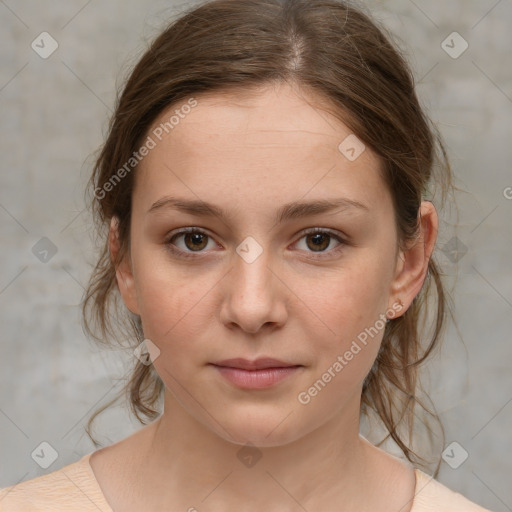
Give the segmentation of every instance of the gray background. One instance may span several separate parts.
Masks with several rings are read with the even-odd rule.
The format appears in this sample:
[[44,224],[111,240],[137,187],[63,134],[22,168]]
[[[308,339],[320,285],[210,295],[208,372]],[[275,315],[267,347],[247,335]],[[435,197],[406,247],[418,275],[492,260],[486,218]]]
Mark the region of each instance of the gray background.
[[[86,339],[81,329],[79,304],[94,258],[90,220],[84,210],[83,189],[91,168],[92,152],[101,144],[118,85],[144,49],[145,44],[184,3],[133,0],[49,1],[0,1],[1,52],[0,97],[2,139],[0,186],[0,313],[1,317],[0,408],[0,488],[53,471],[94,450],[83,429],[91,412],[114,396],[120,387],[132,354],[98,347]],[[457,195],[459,227],[453,211],[445,211],[436,255],[451,285],[460,335],[450,326],[443,347],[431,364],[429,389],[446,428],[446,446],[456,440],[452,460],[468,451],[468,459],[455,470],[443,461],[439,481],[494,511],[512,511],[511,463],[512,387],[511,376],[512,274],[510,266],[512,249],[512,189],[511,156],[512,96],[512,4],[510,0],[433,1],[386,0],[365,2],[375,15],[397,35],[416,73],[418,95],[445,137],[458,185],[466,191]],[[128,435],[141,426],[119,406],[100,416],[95,434],[107,445]],[[35,463],[30,454],[45,440],[58,451],[58,459],[45,471]],[[48,31],[60,46],[45,60],[32,50],[31,43],[42,31]],[[470,44],[458,59],[447,54],[440,44],[455,30]],[[45,236],[56,246],[58,252],[44,264],[31,250]],[[456,234],[461,252],[457,254],[442,249]]]

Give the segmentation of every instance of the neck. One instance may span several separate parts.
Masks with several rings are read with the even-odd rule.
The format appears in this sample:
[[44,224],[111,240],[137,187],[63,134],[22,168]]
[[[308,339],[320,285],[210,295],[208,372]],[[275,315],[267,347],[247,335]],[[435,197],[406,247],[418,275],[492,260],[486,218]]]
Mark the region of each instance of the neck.
[[169,499],[168,503],[175,503],[177,495],[189,497],[183,501],[184,510],[206,507],[210,510],[223,510],[223,504],[227,504],[226,511],[237,507],[244,510],[297,510],[299,505],[310,511],[325,503],[326,510],[331,499],[342,499],[345,505],[352,503],[361,505],[361,494],[365,494],[369,469],[368,458],[369,443],[359,436],[359,396],[354,396],[343,409],[318,428],[297,440],[277,446],[257,447],[236,444],[220,437],[188,414],[166,389],[163,415],[146,429],[145,444],[139,452],[145,454],[138,464],[138,480],[151,479],[151,485],[160,487],[157,494]]

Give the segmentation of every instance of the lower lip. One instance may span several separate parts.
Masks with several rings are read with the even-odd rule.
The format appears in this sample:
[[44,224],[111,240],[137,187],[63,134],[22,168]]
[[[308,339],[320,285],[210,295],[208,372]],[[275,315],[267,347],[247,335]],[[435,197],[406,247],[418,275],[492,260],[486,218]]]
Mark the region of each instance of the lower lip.
[[302,367],[298,366],[288,367],[269,368],[257,370],[247,370],[236,368],[213,365],[220,373],[226,379],[238,387],[246,389],[262,389],[270,387],[278,383],[297,372]]

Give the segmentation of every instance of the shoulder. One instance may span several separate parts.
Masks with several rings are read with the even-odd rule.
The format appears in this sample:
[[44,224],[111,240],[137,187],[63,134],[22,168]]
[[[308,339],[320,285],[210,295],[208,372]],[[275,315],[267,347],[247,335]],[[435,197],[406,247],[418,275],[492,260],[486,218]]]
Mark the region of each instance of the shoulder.
[[98,487],[89,464],[90,454],[84,456],[78,461],[51,473],[34,478],[5,488],[0,490],[0,512],[42,512],[58,510],[63,511],[79,510],[84,511],[97,511],[112,512],[104,507],[102,497],[98,493]]
[[411,512],[490,512],[490,511],[470,501],[459,493],[453,491],[436,480],[432,477],[415,468],[416,482],[415,495]]

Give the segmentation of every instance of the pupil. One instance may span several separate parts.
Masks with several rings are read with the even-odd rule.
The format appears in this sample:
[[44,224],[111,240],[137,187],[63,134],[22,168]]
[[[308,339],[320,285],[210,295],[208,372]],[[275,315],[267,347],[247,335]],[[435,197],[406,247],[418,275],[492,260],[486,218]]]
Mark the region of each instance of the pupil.
[[[191,248],[188,243],[186,243],[187,247],[192,250],[203,249],[206,244],[204,243],[204,239],[206,239],[206,236],[200,233],[194,233],[190,234],[186,234],[185,238],[186,242],[188,241],[192,241],[193,246]],[[199,248],[197,244],[201,244],[201,239],[203,239],[203,243]]]
[[[317,233],[319,234],[315,234],[311,235],[312,239],[313,239],[313,244],[318,248],[324,249],[329,245],[327,241],[327,245],[325,242],[328,238],[328,235]],[[325,243],[322,243],[322,239],[323,241]]]

